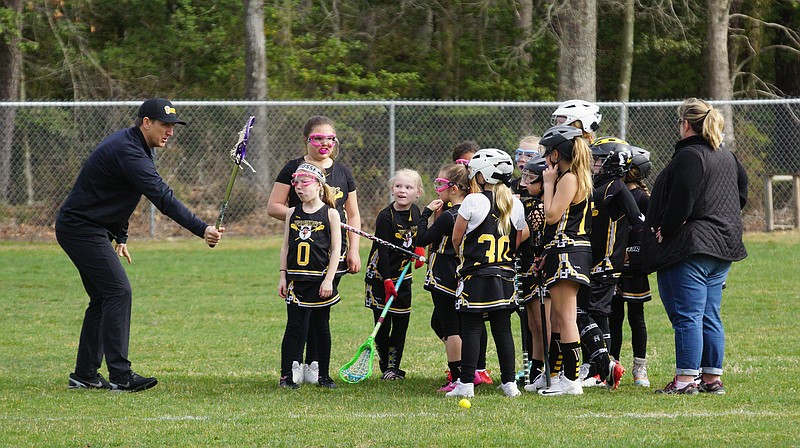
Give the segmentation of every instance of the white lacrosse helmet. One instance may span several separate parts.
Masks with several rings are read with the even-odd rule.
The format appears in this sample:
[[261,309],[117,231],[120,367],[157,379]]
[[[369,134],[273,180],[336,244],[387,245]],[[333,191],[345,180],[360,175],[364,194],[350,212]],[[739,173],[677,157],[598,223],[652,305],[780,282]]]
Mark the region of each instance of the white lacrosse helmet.
[[470,171],[469,175],[470,179],[474,178],[478,172],[482,173],[486,183],[493,184],[501,183],[509,184],[514,168],[514,166],[510,155],[503,150],[492,148],[478,150],[469,162],[468,166]]
[[[580,120],[586,133],[592,133],[599,129],[599,124],[603,116],[599,112],[599,108],[596,104],[582,100],[570,100],[564,102],[552,113],[551,120],[552,125],[570,125],[574,122]],[[564,117],[564,121],[560,121],[559,117]]]

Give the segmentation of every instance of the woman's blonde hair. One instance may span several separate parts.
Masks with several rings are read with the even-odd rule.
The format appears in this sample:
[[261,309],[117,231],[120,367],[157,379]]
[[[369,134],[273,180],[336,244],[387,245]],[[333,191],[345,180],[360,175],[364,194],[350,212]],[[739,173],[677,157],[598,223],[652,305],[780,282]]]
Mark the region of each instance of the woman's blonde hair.
[[572,153],[573,159],[570,165],[569,172],[571,172],[576,176],[578,184],[578,196],[582,198],[588,198],[591,193],[593,188],[592,177],[592,171],[593,159],[588,144],[585,139],[576,137],[574,140],[574,144]]
[[715,150],[719,149],[722,143],[723,138],[724,118],[721,112],[705,101],[695,98],[689,98],[684,101],[678,109],[679,118],[688,122],[694,132],[702,136],[710,145]]
[[406,177],[412,180],[416,186],[419,191],[419,195],[423,195],[423,187],[421,175],[417,171],[410,169],[401,169],[396,171],[394,175],[390,178],[388,184],[390,188],[393,186],[397,178],[401,176]]

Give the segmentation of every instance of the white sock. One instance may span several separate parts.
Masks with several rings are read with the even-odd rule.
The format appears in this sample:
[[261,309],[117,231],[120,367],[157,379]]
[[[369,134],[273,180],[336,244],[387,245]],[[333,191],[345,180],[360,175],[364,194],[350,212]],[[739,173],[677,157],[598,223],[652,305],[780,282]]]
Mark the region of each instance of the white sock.
[[675,380],[675,388],[679,390],[684,388],[693,382],[683,382]]

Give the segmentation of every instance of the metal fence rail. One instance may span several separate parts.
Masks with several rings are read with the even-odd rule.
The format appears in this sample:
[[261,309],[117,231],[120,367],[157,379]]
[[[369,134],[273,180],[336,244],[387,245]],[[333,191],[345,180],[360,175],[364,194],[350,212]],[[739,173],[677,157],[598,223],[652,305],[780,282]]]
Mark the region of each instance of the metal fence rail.
[[[341,151],[337,159],[351,168],[358,184],[359,205],[365,229],[371,229],[377,212],[386,205],[389,197],[388,180],[395,168],[412,168],[420,172],[427,188],[418,205],[423,206],[435,196],[431,184],[441,166],[449,160],[453,147],[463,140],[475,140],[482,147],[497,147],[513,152],[522,136],[540,134],[550,126],[550,116],[558,102],[321,101],[174,101],[188,126],[178,128],[166,148],[157,152],[157,167],[177,196],[202,218],[212,223],[222,198],[230,169],[228,152],[248,115],[257,116],[247,154],[259,173],[244,173],[237,181],[226,217],[229,232],[236,235],[263,236],[281,229],[277,221],[266,215],[267,199],[277,173],[287,160],[303,155],[302,125],[310,115],[327,115],[336,122]],[[116,130],[131,125],[140,101],[116,102],[0,102],[0,239],[52,239],[54,215],[71,187],[85,158],[104,137]],[[764,177],[771,174],[800,174],[800,100],[748,100],[713,103],[732,117],[726,140],[748,170],[750,202],[745,210],[746,226],[751,231],[765,228]],[[653,169],[648,180],[652,181],[670,159],[677,136],[676,110],[680,102],[599,103],[603,117],[598,135],[616,135],[652,152]],[[132,217],[130,232],[132,238],[161,238],[189,235],[170,220],[153,211],[145,199]],[[791,182],[778,182],[772,185],[773,219],[775,226],[796,225]]]

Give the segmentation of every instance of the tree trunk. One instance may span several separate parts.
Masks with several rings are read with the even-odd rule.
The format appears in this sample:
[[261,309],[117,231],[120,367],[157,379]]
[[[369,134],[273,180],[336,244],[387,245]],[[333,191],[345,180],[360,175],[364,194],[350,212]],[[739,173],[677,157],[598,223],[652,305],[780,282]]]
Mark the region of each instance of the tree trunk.
[[[264,28],[264,0],[244,0],[245,14],[245,36],[246,66],[245,97],[249,100],[266,100],[268,96],[266,54],[266,46]],[[255,183],[259,189],[264,190],[272,181],[268,161],[267,132],[268,112],[265,106],[250,107],[248,113],[256,117],[248,145],[248,153],[252,155],[251,162],[256,170]]]
[[[21,12],[22,5],[20,0],[3,0],[3,6],[13,12],[13,26],[0,31],[0,100],[7,101],[17,101],[19,97],[20,75],[22,57],[19,48],[22,27]],[[11,160],[16,112],[16,107],[0,107],[0,203],[7,204],[10,198],[9,193],[11,170]]]
[[632,70],[634,46],[635,7],[635,0],[625,0],[625,7],[623,19],[623,38],[621,55],[620,60],[620,79],[618,87],[618,101],[628,102],[630,98],[630,87],[632,75]]
[[[520,30],[519,36],[515,40],[515,45],[518,47],[524,47],[530,43],[533,15],[533,0],[517,0],[516,3],[517,13],[515,19],[516,25]],[[525,65],[529,65],[532,60],[532,56],[529,51],[521,51],[521,58]]]
[[455,90],[454,88],[456,67],[455,66],[455,36],[456,28],[455,19],[458,14],[452,1],[448,0],[444,0],[439,3],[440,7],[439,23],[440,35],[439,49],[441,56],[442,65],[437,82],[439,89],[439,98],[447,100],[453,98]]
[[596,101],[596,61],[597,13],[597,5],[596,0],[566,0],[564,7],[556,14],[557,24],[556,28],[560,43],[560,55],[558,67],[558,100],[566,100],[576,98],[591,101]]
[[264,0],[244,0],[245,14],[245,40],[246,62],[245,99],[260,100],[265,100],[268,94],[267,83],[266,48],[264,29]]
[[[732,99],[733,94],[732,77],[730,66],[728,47],[729,11],[731,0],[707,0],[708,12],[706,51],[706,67],[709,99],[728,100]],[[733,118],[732,107],[728,105],[721,108],[726,122],[724,130],[726,136],[725,142],[733,151],[735,143],[733,132]]]

